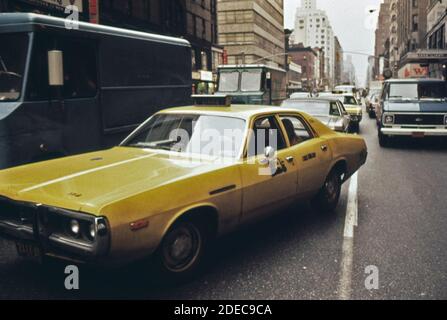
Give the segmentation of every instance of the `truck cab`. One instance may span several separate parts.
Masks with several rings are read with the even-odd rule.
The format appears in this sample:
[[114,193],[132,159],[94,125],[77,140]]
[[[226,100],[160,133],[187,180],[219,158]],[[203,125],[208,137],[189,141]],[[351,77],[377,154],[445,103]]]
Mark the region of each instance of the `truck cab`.
[[280,68],[264,65],[254,65],[229,65],[219,66],[218,70],[219,74],[218,89],[217,94],[228,95],[232,95],[232,104],[276,105],[280,105],[286,98],[286,71]]
[[382,94],[380,105],[377,110],[377,114],[378,136],[380,145],[384,147],[388,145],[391,137],[400,136],[408,136],[416,138],[421,138],[431,136],[447,136],[447,86],[445,81],[436,79],[392,79],[385,82]]

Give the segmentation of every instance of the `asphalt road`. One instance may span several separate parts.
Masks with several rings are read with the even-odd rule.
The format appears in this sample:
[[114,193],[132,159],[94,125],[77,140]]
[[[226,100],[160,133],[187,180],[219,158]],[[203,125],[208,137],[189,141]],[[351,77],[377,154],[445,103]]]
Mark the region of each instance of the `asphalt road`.
[[[344,298],[359,299],[447,299],[447,211],[445,205],[447,185],[447,146],[437,141],[400,141],[391,148],[383,149],[378,146],[374,121],[367,118],[362,122],[361,133],[367,140],[369,151],[368,161],[358,175],[358,225],[350,242],[348,258],[353,265],[346,269],[346,241],[344,232],[347,210],[349,182],[344,186],[340,204],[335,215],[323,215],[315,213],[306,205],[290,209],[272,218],[219,240],[205,270],[197,279],[175,287],[161,287],[153,283],[153,276],[141,264],[117,271],[84,268],[80,268],[80,291],[67,291],[64,287],[64,263],[55,263],[48,267],[43,267],[18,258],[13,245],[0,239],[0,299],[76,299],[80,298],[161,299],[336,299]],[[365,287],[366,271],[367,266],[377,266],[379,289],[369,290]],[[344,296],[341,288],[348,289],[348,297]]]

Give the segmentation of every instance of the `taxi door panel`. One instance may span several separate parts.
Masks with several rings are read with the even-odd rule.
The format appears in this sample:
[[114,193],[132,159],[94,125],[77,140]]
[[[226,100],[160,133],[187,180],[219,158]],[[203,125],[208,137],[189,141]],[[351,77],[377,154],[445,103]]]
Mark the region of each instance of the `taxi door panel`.
[[249,220],[268,211],[277,206],[280,207],[283,201],[286,201],[296,196],[297,190],[297,169],[296,162],[289,160],[294,154],[291,149],[286,149],[277,152],[277,157],[272,171],[269,165],[259,163],[265,157],[261,156],[256,157],[254,163],[248,163],[253,161],[248,161],[241,166],[243,187],[243,220]]
[[[250,139],[250,144],[248,154],[253,156],[248,156],[242,165],[241,170],[242,182],[244,187],[242,204],[243,212],[243,220],[248,220],[260,216],[269,211],[274,207],[284,205],[287,199],[293,199],[297,191],[297,169],[293,151],[287,144],[277,118],[273,115],[260,116],[252,122],[253,135]],[[266,157],[265,152],[267,147],[271,147],[277,151],[272,159]],[[277,138],[272,141],[272,135]],[[251,141],[255,142],[253,145]]]
[[297,153],[296,157],[298,173],[298,193],[315,193],[322,187],[329,169],[332,157],[330,147],[326,140],[322,138],[314,138],[297,146]]

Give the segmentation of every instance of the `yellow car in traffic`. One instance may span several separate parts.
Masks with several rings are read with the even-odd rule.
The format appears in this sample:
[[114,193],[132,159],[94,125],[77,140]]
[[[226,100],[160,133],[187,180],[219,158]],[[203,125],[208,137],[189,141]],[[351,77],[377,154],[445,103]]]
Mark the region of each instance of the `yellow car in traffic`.
[[173,277],[182,277],[196,270],[210,241],[247,223],[275,213],[281,208],[297,200],[310,200],[319,211],[333,212],[339,201],[341,185],[366,162],[367,148],[364,140],[358,136],[336,133],[311,116],[291,109],[273,107],[226,105],[199,105],[165,110],[154,115],[133,132],[121,145],[111,149],[48,161],[0,171],[0,235],[15,242],[20,255],[28,256],[50,256],[71,261],[108,265],[120,265],[152,256],[163,272]]
[[343,93],[333,92],[328,94],[321,94],[320,96],[327,98],[332,98],[337,99],[343,103],[346,110],[350,117],[351,131],[359,133],[360,129],[360,124],[363,118],[363,112],[361,104],[357,99],[352,93]]

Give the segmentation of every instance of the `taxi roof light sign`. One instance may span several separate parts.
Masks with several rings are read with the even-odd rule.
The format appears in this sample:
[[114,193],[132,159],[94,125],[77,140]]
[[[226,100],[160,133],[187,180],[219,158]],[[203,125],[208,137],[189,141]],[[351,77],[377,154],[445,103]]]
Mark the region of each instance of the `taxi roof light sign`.
[[228,95],[192,95],[192,98],[194,102],[194,105],[199,106],[212,106],[229,107],[231,106],[232,98],[232,96]]

